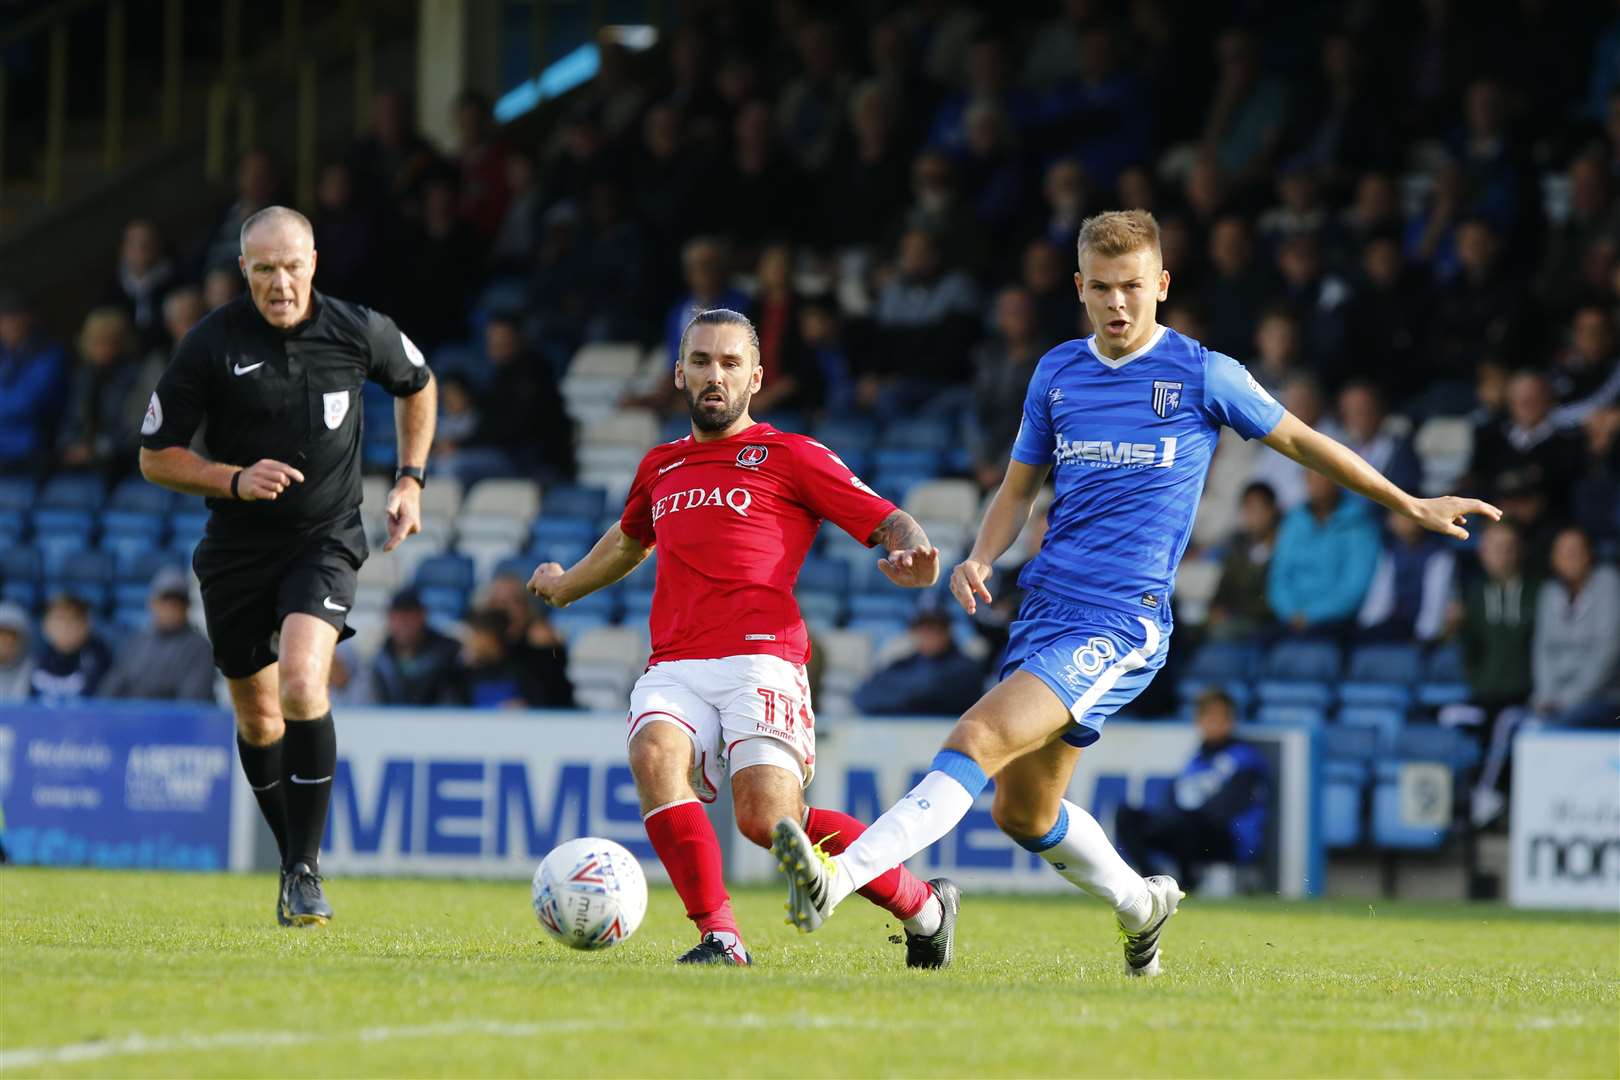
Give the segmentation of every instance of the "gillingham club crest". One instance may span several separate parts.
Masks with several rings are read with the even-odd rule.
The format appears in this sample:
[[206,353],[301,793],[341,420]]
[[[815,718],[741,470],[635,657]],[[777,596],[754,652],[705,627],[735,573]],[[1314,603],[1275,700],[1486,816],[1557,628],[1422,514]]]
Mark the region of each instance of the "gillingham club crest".
[[1183,382],[1155,380],[1152,385],[1152,409],[1160,418],[1166,418],[1178,409],[1182,399]]
[[768,447],[757,444],[749,444],[742,448],[738,453],[736,460],[738,466],[750,469],[757,469],[768,457]]

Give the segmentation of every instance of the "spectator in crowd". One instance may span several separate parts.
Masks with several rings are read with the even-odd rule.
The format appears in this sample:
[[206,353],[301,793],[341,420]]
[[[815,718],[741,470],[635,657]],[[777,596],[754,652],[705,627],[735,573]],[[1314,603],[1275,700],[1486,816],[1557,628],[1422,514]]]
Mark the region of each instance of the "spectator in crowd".
[[240,272],[234,265],[228,267],[222,266],[211,268],[203,276],[202,294],[205,308],[210,312],[233,300],[242,291],[243,283]]
[[[731,232],[748,239],[782,236],[795,238],[803,215],[799,212],[810,186],[794,162],[776,143],[769,103],[752,99],[738,111],[733,127],[733,150],[729,168],[722,174],[716,202],[725,208],[725,218]],[[873,233],[863,237],[843,237],[848,241],[870,243]],[[750,254],[745,243],[744,259]],[[862,208],[853,207],[858,215]]]
[[316,205],[311,219],[318,245],[318,285],[324,293],[384,310],[391,309],[390,286],[399,275],[390,253],[394,234],[382,209],[367,198],[367,192],[357,183],[352,163],[334,160],[321,170],[316,187]]
[[967,138],[965,150],[957,165],[964,202],[988,237],[1014,229],[1027,201],[1025,169],[1007,115],[991,104],[979,103],[970,107],[966,114]]
[[459,215],[486,246],[492,241],[505,216],[511,196],[507,172],[508,149],[497,133],[488,96],[476,90],[466,90],[457,96],[451,107],[451,116],[455,137],[454,161],[459,177]]
[[1294,373],[1300,362],[1300,331],[1297,317],[1288,305],[1279,303],[1270,305],[1262,312],[1255,333],[1255,361],[1248,365],[1256,380],[1274,396],[1280,395],[1288,377]]
[[1584,265],[1592,248],[1603,243],[1620,244],[1620,206],[1614,198],[1614,179],[1607,173],[1601,155],[1586,152],[1570,162],[1566,175],[1569,191],[1569,213],[1563,220],[1550,223],[1544,236],[1542,266],[1538,281],[1538,290],[1543,304],[1560,305],[1576,294],[1580,283],[1579,269]]
[[[202,294],[195,286],[185,285],[172,290],[165,298],[162,312],[167,340],[176,346],[207,313]],[[172,349],[167,347],[158,352],[163,364],[167,365]]]
[[1060,250],[1068,250],[1074,246],[1082,221],[1090,211],[1090,185],[1085,169],[1079,161],[1073,158],[1062,158],[1051,163],[1046,169],[1042,187],[1045,217],[1041,223],[1039,237]]
[[1391,234],[1374,234],[1359,249],[1359,280],[1352,292],[1345,314],[1353,369],[1375,382],[1398,407],[1413,402],[1428,385],[1425,333],[1431,306],[1427,277],[1404,263],[1398,240]]
[[1328,479],[1313,471],[1306,473],[1306,503],[1288,512],[1281,526],[1268,575],[1268,598],[1272,611],[1293,633],[1335,637],[1348,629],[1367,593],[1379,555],[1379,537],[1364,500],[1353,498]]
[[333,659],[329,674],[329,695],[334,707],[346,707],[372,704],[371,693],[372,686],[363,660],[352,638],[338,643],[334,650]]
[[1366,245],[1376,238],[1384,238],[1394,244],[1397,261],[1404,257],[1400,240],[1403,225],[1398,188],[1391,173],[1381,170],[1367,171],[1356,179],[1350,205],[1341,212],[1327,234],[1331,261],[1342,272],[1350,273],[1364,260]]
[[709,195],[713,189],[709,155],[688,148],[684,118],[671,104],[661,102],[648,110],[642,122],[642,141],[633,172],[635,179],[635,213],[647,229],[659,282],[666,281],[679,256],[682,246],[690,237],[713,226]]
[[404,589],[394,595],[389,606],[384,640],[371,666],[371,697],[378,704],[420,706],[454,704],[462,700],[459,648],[455,640],[433,629],[427,622],[426,611],[416,589]]
[[445,474],[460,477],[491,469],[499,471],[510,466],[504,454],[496,458],[486,458],[474,451],[475,461],[469,464],[462,456],[463,450],[476,439],[481,420],[473,388],[465,376],[442,372],[438,376],[438,419],[435,427],[432,455],[436,470]]
[[1285,240],[1298,235],[1320,237],[1328,223],[1328,213],[1320,201],[1317,180],[1308,164],[1301,160],[1294,160],[1284,166],[1275,181],[1279,202],[1259,216],[1257,232],[1268,250],[1276,252]]
[[1029,295],[1034,306],[1037,344],[1043,353],[1058,344],[1082,336],[1079,329],[1082,309],[1077,296],[1071,271],[1065,267],[1066,249],[1041,239],[1029,242],[1022,254],[1020,283]]
[[1431,399],[1437,406],[1451,403],[1466,391],[1471,361],[1485,351],[1509,348],[1515,343],[1523,290],[1502,271],[1498,233],[1486,220],[1471,217],[1460,224],[1456,233],[1456,252],[1459,269],[1456,279],[1440,284],[1431,313],[1428,380],[1438,385],[1431,389]]
[[1023,401],[1036,366],[1043,352],[1037,341],[1034,306],[1026,290],[1010,285],[998,295],[994,311],[994,334],[976,347],[973,358],[974,384],[972,423],[969,434],[974,460],[975,477],[980,487],[987,490],[1000,484],[1006,470],[1009,454],[1023,415]]
[[278,185],[274,163],[266,150],[255,148],[247,151],[238,162],[235,199],[219,213],[204,240],[195,260],[196,270],[202,274],[215,269],[228,268],[235,274],[240,251],[240,230],[244,221],[253,214],[276,202]]
[[98,694],[104,697],[152,700],[211,701],[214,696],[214,672],[212,648],[207,638],[189,622],[189,591],[186,573],[168,566],[157,573],[151,583],[148,603],[150,626],[132,635],[119,648]]
[[1551,374],[1551,387],[1560,407],[1556,410],[1555,421],[1562,426],[1572,426],[1580,423],[1594,411],[1620,402],[1620,349],[1616,348],[1611,316],[1599,304],[1589,304],[1576,310],[1572,319],[1569,344],[1557,354]]
[[937,238],[925,229],[911,228],[901,237],[896,268],[879,295],[875,318],[880,334],[882,357],[862,382],[862,404],[889,419],[921,405],[947,386],[962,382],[966,373],[966,343],[972,340],[969,328],[976,318],[977,293],[968,275],[945,266]]
[[0,704],[18,703],[28,699],[32,692],[33,654],[32,627],[26,611],[16,603],[4,602],[0,604]]
[[1318,238],[1311,233],[1297,233],[1284,239],[1278,249],[1276,259],[1281,285],[1281,297],[1300,314],[1303,350],[1310,358],[1320,380],[1335,387],[1344,379],[1348,336],[1347,309],[1351,294],[1347,281],[1323,265]]
[[147,219],[137,218],[125,224],[117,266],[104,298],[105,303],[123,308],[135,328],[143,352],[150,351],[165,343],[162,309],[163,299],[176,283],[175,267],[163,252],[162,240],[155,225]]
[[963,197],[954,162],[941,151],[925,150],[913,160],[911,172],[912,203],[900,220],[900,230],[888,229],[888,236],[892,238],[912,229],[926,231],[935,239],[943,265],[972,274],[983,270],[986,254],[986,238],[972,208]]
[[776,123],[784,144],[805,173],[812,176],[823,175],[831,166],[842,132],[848,97],[852,87],[836,27],[830,21],[809,21],[799,29],[795,44],[800,65],[799,74],[784,85],[776,109]]
[[1217,75],[1201,141],[1201,149],[1238,183],[1245,184],[1262,179],[1271,168],[1289,122],[1289,89],[1284,81],[1261,71],[1257,46],[1247,31],[1233,28],[1222,32],[1216,41]]
[[1455,556],[1444,541],[1401,514],[1389,513],[1386,523],[1388,532],[1368,591],[1357,618],[1361,636],[1373,640],[1434,642],[1446,629],[1447,610],[1452,593]]
[[467,311],[481,283],[482,249],[478,236],[458,217],[457,195],[453,179],[442,172],[426,179],[421,185],[420,218],[408,243],[412,255],[404,272],[401,321],[418,347],[430,353],[445,343],[461,342],[467,335]]
[[1159,859],[1169,859],[1175,879],[1186,887],[1195,890],[1205,868],[1214,863],[1253,863],[1262,856],[1272,791],[1271,771],[1262,752],[1234,735],[1237,713],[1233,699],[1219,688],[1202,691],[1195,700],[1194,719],[1200,738],[1199,748],[1175,780],[1173,804],[1153,810],[1121,804],[1115,818],[1116,842],[1122,856],[1142,873],[1149,873]]
[[1241,530],[1227,546],[1221,562],[1220,577],[1208,611],[1206,631],[1212,640],[1220,641],[1253,639],[1268,633],[1275,622],[1267,597],[1269,574],[1281,522],[1281,515],[1274,491],[1264,483],[1252,482],[1243,490],[1240,507]]
[[1525,368],[1512,375],[1507,388],[1506,417],[1476,431],[1472,469],[1487,498],[1501,495],[1505,475],[1535,470],[1552,513],[1559,516],[1566,511],[1569,488],[1580,466],[1581,454],[1575,435],[1555,422],[1551,384],[1543,372]]
[[804,355],[802,363],[820,388],[820,405],[824,414],[834,416],[847,415],[855,409],[856,387],[836,301],[826,296],[807,297],[800,307],[800,335]]
[[458,450],[453,463],[463,479],[481,475],[532,475],[550,482],[569,482],[574,475],[574,423],[566,411],[552,366],[526,349],[516,317],[508,313],[492,313],[485,327],[485,359],[489,369],[477,405],[477,425],[473,434]]
[[123,311],[115,306],[95,309],[86,318],[79,340],[80,360],[59,441],[58,459],[65,468],[98,469],[111,479],[124,475],[133,465],[137,455],[140,418],[144,414],[145,400],[141,395],[142,366],[131,327]]
[[492,607],[472,611],[465,620],[461,656],[465,670],[466,704],[476,708],[533,708],[546,706],[547,687],[542,684],[539,674],[515,658],[509,635],[510,620],[504,611]]
[[1532,707],[1538,715],[1558,725],[1620,727],[1620,572],[1612,566],[1596,565],[1590,540],[1580,528],[1570,527],[1557,534],[1551,553],[1551,578],[1541,585],[1537,601],[1532,664]]
[[909,633],[912,652],[869,676],[855,691],[852,701],[860,712],[873,716],[919,714],[924,715],[958,715],[970,706],[982,690],[984,675],[981,667],[962,652],[953,641],[950,617],[942,611],[923,610],[913,617]]
[[27,472],[47,464],[59,420],[68,395],[69,373],[65,351],[35,327],[33,306],[19,292],[0,290],[0,473]]
[[1583,423],[1586,457],[1581,477],[1576,483],[1572,497],[1576,524],[1580,525],[1600,548],[1612,552],[1620,548],[1620,407],[1610,407],[1592,412]]
[[[695,237],[684,245],[681,257],[682,273],[688,292],[670,308],[665,318],[663,338],[672,367],[679,356],[679,343],[691,319],[700,311],[724,307],[748,315],[752,309],[749,297],[730,283],[729,250],[717,237]],[[679,397],[670,386],[658,399],[666,406]]]
[[515,575],[500,573],[491,579],[485,590],[481,607],[498,611],[507,617],[506,639],[510,657],[526,674],[526,699],[532,706],[550,708],[573,708],[575,704],[571,683],[567,675],[567,650],[562,637],[528,591],[526,582]]
[[1075,77],[1056,86],[1041,99],[1040,143],[1063,152],[1073,152],[1094,184],[1104,190],[1112,188],[1120,171],[1150,153],[1150,126],[1141,121],[1146,94],[1134,66],[1125,65],[1126,55],[1108,23],[1099,21],[1084,32],[1080,45],[1080,69]]
[[[1307,470],[1292,460],[1275,453],[1259,453],[1254,455],[1250,479],[1267,484],[1276,495],[1278,504],[1286,513],[1304,501],[1306,494],[1305,485]],[[1303,373],[1286,378],[1278,398],[1288,411],[1313,428],[1321,426],[1324,410],[1321,390],[1314,379]]]
[[1387,413],[1382,395],[1375,385],[1363,379],[1354,379],[1344,385],[1338,396],[1338,412],[1334,420],[1323,425],[1323,430],[1360,455],[1393,483],[1405,490],[1416,490],[1421,476],[1421,467],[1411,443],[1401,427]]
[[540,225],[545,209],[542,200],[535,161],[529,153],[514,149],[506,158],[506,184],[510,199],[492,242],[489,259],[492,270],[498,273],[520,275],[527,267],[540,245]]
[[1469,686],[1471,702],[1492,716],[1504,708],[1525,703],[1531,692],[1531,660],[1538,581],[1526,571],[1524,542],[1518,528],[1507,520],[1489,525],[1484,531],[1478,550],[1480,573],[1464,581],[1452,606],[1451,617]]
[[1208,347],[1241,357],[1254,339],[1259,312],[1276,290],[1272,277],[1256,257],[1248,223],[1241,216],[1228,215],[1217,221],[1211,231],[1208,250],[1211,272],[1203,277],[1198,300],[1210,318]]
[[432,173],[443,168],[442,160],[416,128],[412,106],[405,94],[387,88],[376,95],[371,108],[369,132],[350,149],[349,159],[369,203],[397,207],[407,218],[415,216],[421,186]]
[[32,695],[34,699],[54,704],[77,702],[95,696],[111,664],[111,656],[106,644],[92,632],[89,604],[72,593],[59,593],[48,603],[42,623],[42,642],[36,654],[31,679]]
[[909,162],[898,132],[898,106],[893,91],[880,83],[868,83],[854,94],[850,103],[851,152],[835,166],[835,174],[827,187],[820,212],[825,234],[847,247],[860,247],[889,232],[892,226],[892,207],[904,204],[910,183]]
[[756,272],[758,289],[754,302],[755,312],[754,321],[758,332],[760,364],[763,374],[761,389],[752,396],[750,408],[754,414],[764,416],[777,409],[797,409],[816,402],[814,371],[803,364],[804,353],[799,340],[798,298],[794,285],[794,251],[789,245],[777,243],[769,245],[761,253]]
[[1302,137],[1304,159],[1321,172],[1324,181],[1333,187],[1345,186],[1354,175],[1368,169],[1384,168],[1395,162],[1396,149],[1386,108],[1371,88],[1361,44],[1348,32],[1335,31],[1323,35],[1320,54],[1324,88],[1313,108],[1308,109],[1299,126]]

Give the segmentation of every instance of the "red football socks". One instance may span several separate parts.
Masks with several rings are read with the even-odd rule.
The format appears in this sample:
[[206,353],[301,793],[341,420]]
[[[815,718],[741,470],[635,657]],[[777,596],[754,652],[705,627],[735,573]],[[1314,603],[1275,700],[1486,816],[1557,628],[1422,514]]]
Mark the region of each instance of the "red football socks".
[[[918,914],[933,893],[930,886],[902,866],[895,866],[858,890],[859,894],[899,919],[909,919]],[[812,842],[821,844],[822,849],[837,855],[865,831],[865,827],[859,820],[841,812],[813,807],[808,810],[805,831]]]
[[722,854],[718,838],[700,801],[689,800],[657,809],[643,820],[647,834],[674,887],[684,903],[688,916],[702,933],[727,932],[740,936],[723,881]]

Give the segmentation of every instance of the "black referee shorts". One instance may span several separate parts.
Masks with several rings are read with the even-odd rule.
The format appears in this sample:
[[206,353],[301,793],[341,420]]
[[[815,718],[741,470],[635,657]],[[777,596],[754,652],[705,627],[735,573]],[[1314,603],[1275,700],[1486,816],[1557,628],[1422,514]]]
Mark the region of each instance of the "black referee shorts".
[[247,678],[278,660],[279,631],[287,614],[302,613],[318,617],[339,630],[339,641],[355,633],[345,622],[355,600],[358,569],[370,553],[358,509],[350,520],[292,537],[268,537],[262,534],[237,535],[233,532],[206,535],[193,554],[193,567],[200,581],[205,618],[216,666],[229,679]]

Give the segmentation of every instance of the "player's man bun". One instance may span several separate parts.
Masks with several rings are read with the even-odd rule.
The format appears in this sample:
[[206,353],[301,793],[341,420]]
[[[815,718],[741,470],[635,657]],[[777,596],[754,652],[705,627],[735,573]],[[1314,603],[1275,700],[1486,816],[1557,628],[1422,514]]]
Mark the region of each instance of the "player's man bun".
[[757,361],[759,354],[759,340],[757,329],[748,317],[734,310],[726,308],[714,308],[699,311],[690,319],[682,333],[679,344],[678,362],[684,359],[687,349],[687,342],[693,328],[702,325],[736,325],[745,328]]
[[1134,209],[1122,211],[1108,211],[1083,220],[1079,234],[1077,252],[1079,262],[1083,262],[1088,251],[1107,257],[1121,256],[1145,248],[1151,251],[1162,266],[1159,225],[1153,215],[1146,210]]

